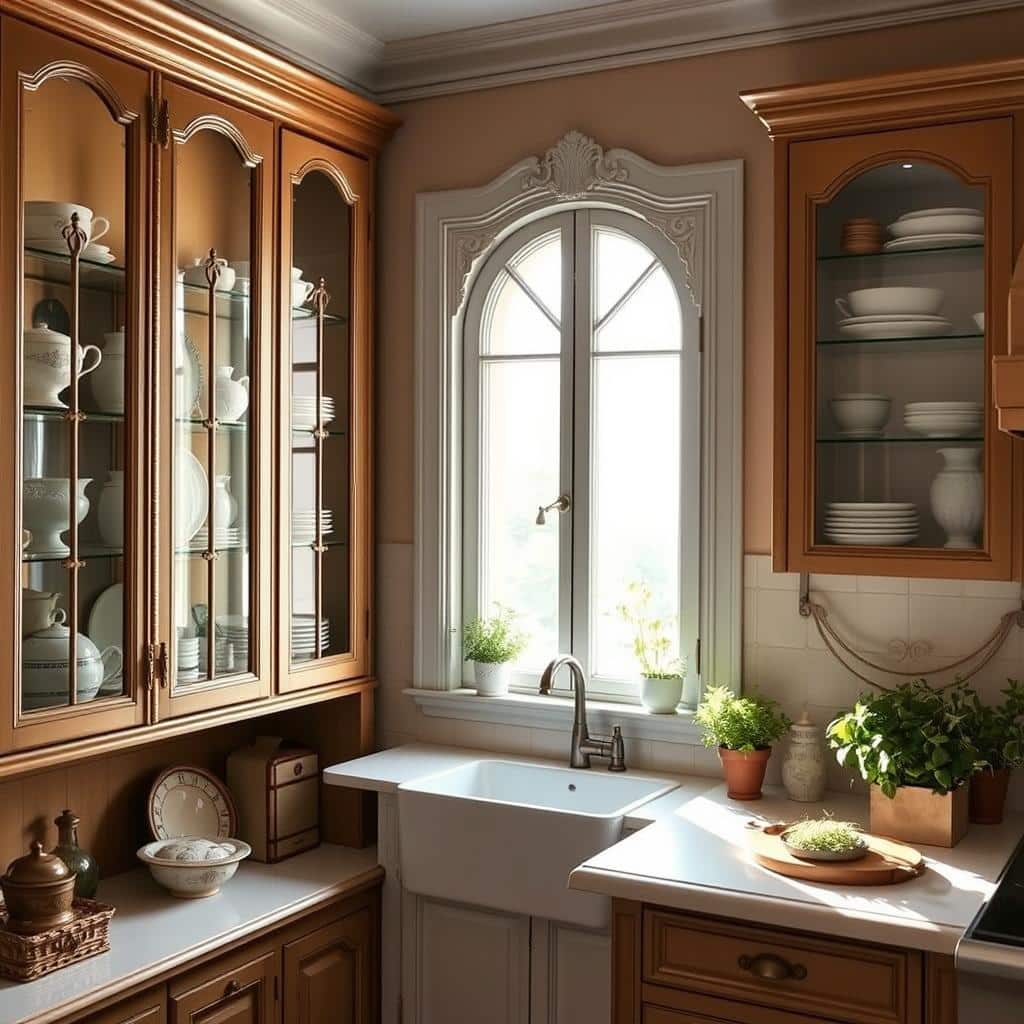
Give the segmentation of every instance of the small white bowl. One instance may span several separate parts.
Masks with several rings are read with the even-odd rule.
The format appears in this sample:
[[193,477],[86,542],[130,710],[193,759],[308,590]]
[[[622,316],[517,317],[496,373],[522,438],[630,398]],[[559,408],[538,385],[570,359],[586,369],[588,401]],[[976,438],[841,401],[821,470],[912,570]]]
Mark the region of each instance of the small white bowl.
[[243,841],[235,839],[213,840],[202,837],[179,837],[181,838],[159,840],[146,844],[137,851],[138,858],[147,865],[154,880],[177,898],[196,899],[214,895],[235,873],[240,862],[251,854],[251,847]]
[[944,298],[943,291],[936,288],[901,286],[889,286],[854,290],[847,297],[849,308],[855,316],[871,316],[891,314],[904,315],[936,315]]
[[885,395],[865,393],[847,393],[837,395],[829,401],[830,410],[841,432],[848,435],[853,432],[871,434],[881,432],[889,420],[891,408],[891,399]]

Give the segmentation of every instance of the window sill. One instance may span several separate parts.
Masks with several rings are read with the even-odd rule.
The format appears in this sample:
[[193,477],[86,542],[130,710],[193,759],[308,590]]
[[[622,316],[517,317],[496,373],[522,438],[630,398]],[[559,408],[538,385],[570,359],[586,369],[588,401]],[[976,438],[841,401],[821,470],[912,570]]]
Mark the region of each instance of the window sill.
[[[411,697],[421,712],[427,716],[562,731],[571,731],[573,719],[573,701],[568,698],[511,693],[501,697],[479,697],[474,690],[465,688],[448,691],[409,688],[402,692]],[[653,714],[636,705],[587,700],[588,725],[593,735],[610,735],[614,725],[620,725],[625,739],[646,739],[697,745],[701,744],[701,731],[694,721],[692,712],[681,710],[671,715]]]

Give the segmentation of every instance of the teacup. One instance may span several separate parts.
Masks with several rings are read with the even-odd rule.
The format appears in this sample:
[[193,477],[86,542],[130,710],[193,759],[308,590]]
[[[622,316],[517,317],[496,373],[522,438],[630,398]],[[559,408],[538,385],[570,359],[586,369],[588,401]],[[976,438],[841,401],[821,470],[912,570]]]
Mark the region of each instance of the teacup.
[[27,201],[24,205],[24,224],[25,238],[29,240],[62,240],[64,228],[71,223],[72,214],[78,213],[79,225],[86,235],[89,243],[95,243],[110,230],[110,221],[104,217],[94,217],[93,211],[84,205],[67,202],[45,201]]
[[292,307],[298,307],[304,305],[310,297],[314,289],[314,283],[302,280],[293,280],[291,285],[292,297]]

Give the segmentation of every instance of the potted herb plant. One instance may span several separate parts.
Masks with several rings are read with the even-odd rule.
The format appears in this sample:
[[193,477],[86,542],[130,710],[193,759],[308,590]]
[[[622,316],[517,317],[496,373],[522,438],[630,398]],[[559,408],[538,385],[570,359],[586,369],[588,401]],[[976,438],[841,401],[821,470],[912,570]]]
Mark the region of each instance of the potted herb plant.
[[466,625],[464,631],[464,659],[473,663],[477,693],[481,696],[499,696],[508,692],[510,669],[510,664],[526,647],[527,637],[514,626],[515,612],[497,603],[496,614],[489,618],[475,618]]
[[972,694],[970,713],[965,725],[975,747],[981,765],[971,777],[969,791],[969,819],[972,824],[1000,824],[1003,820],[1010,774],[1013,769],[1024,765],[1024,687],[1019,681],[1009,680],[1002,703],[994,707],[983,705],[976,694]]
[[861,698],[853,708],[830,723],[825,734],[841,765],[854,766],[871,786],[871,831],[901,840],[948,847],[956,845],[966,832],[968,823],[968,782],[978,765],[978,755],[969,732],[972,693],[961,684],[947,691],[934,690],[922,679]]
[[670,621],[650,615],[651,591],[646,583],[634,582],[628,586],[628,600],[618,607],[619,617],[633,629],[633,652],[640,666],[641,678],[641,703],[650,712],[660,714],[674,714],[682,695],[685,664],[677,652],[677,643],[669,633]]
[[737,696],[727,686],[707,687],[694,717],[704,731],[703,742],[708,747],[716,746],[725,772],[729,798],[739,800],[755,800],[760,798],[768,760],[772,752],[772,743],[785,733],[791,722],[775,702],[758,695]]

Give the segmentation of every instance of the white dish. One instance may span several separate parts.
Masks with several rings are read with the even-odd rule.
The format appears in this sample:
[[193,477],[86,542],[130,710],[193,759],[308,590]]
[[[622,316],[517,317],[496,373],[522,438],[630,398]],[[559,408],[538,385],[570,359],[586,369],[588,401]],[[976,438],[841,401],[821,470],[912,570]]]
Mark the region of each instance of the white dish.
[[198,406],[198,402],[203,383],[202,363],[195,345],[186,335],[179,334],[175,347],[175,414],[179,417],[188,417],[193,415]]
[[853,325],[883,323],[918,322],[926,321],[949,322],[947,318],[941,315],[897,314],[887,314],[883,315],[846,317],[837,322],[841,325]]
[[831,525],[840,530],[851,532],[900,532],[913,529],[918,525],[918,518],[902,519],[881,518],[869,522],[865,521],[858,522],[845,519],[836,519],[829,516],[826,520],[826,525]]
[[174,491],[174,521],[175,547],[186,548],[205,522],[208,509],[208,482],[205,471],[196,457],[186,449],[180,447],[177,451]]
[[914,211],[910,211],[897,218],[898,222],[932,217],[940,215],[971,215],[982,216],[982,211],[975,208],[949,207],[942,208],[928,208]]
[[[88,635],[101,651],[111,647],[123,648],[123,584],[119,582],[108,587],[99,594],[91,608],[87,627]],[[121,691],[121,671],[117,671],[103,683],[100,692],[102,696],[107,692],[117,693]]]
[[885,511],[889,510],[916,511],[916,505],[911,502],[829,502],[827,508],[846,511]]
[[932,249],[979,245],[984,243],[984,235],[978,234],[922,234],[904,237],[886,242],[883,247],[883,251],[893,251],[923,249]]
[[919,320],[917,321],[893,321],[868,324],[848,324],[839,326],[840,336],[863,340],[873,340],[924,337],[945,334],[953,326],[949,320]]
[[984,230],[984,216],[979,213],[953,213],[937,212],[931,214],[898,220],[888,226],[889,233],[895,238],[911,237],[925,235],[974,234],[981,234]]
[[825,531],[827,539],[837,544],[861,546],[903,546],[910,543],[917,538],[917,532],[909,533],[878,534],[869,536],[856,534]]
[[972,319],[980,332],[984,333],[985,316],[984,312],[980,312],[972,314]]
[[160,840],[144,845],[137,852],[138,859],[146,864],[154,880],[174,896],[179,898],[196,899],[214,895],[236,872],[239,863],[251,854],[251,847],[241,840],[229,839],[216,843],[202,837],[188,837],[175,842]]
[[905,406],[906,409],[921,410],[975,410],[979,411],[983,409],[983,403],[975,401],[959,401],[950,400],[946,401],[926,401],[908,402]]
[[884,286],[852,290],[845,299],[836,298],[836,305],[845,316],[869,316],[893,314],[900,315],[909,315],[913,314],[936,315],[945,295],[941,289],[915,286]]
[[222,840],[231,836],[237,829],[237,815],[230,795],[223,783],[204,769],[192,766],[181,765],[165,769],[152,784],[147,803],[148,818],[151,831],[155,838],[163,840],[186,836],[193,836]]
[[891,410],[891,399],[885,395],[865,393],[849,393],[837,395],[829,401],[829,409],[843,436],[879,436],[889,419]]

